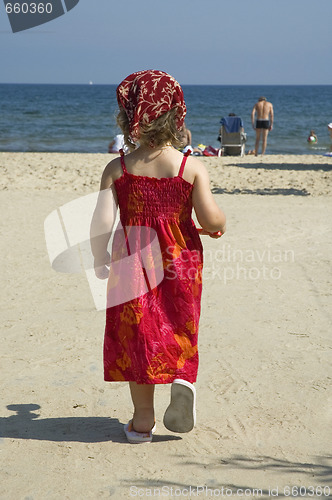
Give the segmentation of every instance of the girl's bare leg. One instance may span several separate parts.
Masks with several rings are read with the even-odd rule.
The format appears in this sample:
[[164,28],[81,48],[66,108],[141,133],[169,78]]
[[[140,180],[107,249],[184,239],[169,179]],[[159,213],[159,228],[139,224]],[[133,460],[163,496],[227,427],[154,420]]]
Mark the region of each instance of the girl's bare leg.
[[155,386],[152,384],[138,384],[135,382],[129,382],[130,390],[134,408],[133,423],[133,427],[135,431],[140,432],[150,432],[154,424],[155,419],[154,412],[154,392]]

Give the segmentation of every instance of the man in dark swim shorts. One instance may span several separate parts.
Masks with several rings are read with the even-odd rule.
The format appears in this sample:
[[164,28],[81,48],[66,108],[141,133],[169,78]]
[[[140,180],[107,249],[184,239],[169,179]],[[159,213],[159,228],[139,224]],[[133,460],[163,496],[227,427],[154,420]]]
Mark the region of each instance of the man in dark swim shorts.
[[[255,155],[258,156],[259,142],[262,137],[262,155],[265,154],[266,149],[268,132],[272,130],[273,126],[273,122],[274,116],[272,103],[268,102],[265,97],[260,97],[257,102],[254,106],[251,114],[252,126],[256,132]],[[257,113],[256,125],[255,123],[255,119]]]
[[256,123],[256,129],[265,129],[269,130],[270,126],[270,121],[268,120],[258,120],[257,118]]

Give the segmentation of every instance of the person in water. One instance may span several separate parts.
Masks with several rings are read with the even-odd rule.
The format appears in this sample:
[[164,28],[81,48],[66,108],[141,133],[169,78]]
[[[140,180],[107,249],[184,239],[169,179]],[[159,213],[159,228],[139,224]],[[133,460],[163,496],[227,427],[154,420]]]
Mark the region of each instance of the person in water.
[[308,135],[307,142],[310,143],[317,143],[318,141],[318,139],[316,134],[314,130],[310,130],[309,137]]

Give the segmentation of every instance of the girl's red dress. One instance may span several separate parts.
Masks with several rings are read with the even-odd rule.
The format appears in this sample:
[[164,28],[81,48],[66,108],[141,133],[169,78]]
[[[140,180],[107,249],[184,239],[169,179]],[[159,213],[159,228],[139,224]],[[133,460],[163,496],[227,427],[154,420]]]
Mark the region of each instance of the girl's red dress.
[[[201,241],[192,218],[192,185],[182,178],[187,157],[184,156],[178,175],[171,178],[158,178],[130,174],[126,169],[124,157],[121,156],[123,175],[114,182],[118,199],[122,229],[116,231],[112,249],[112,260],[116,265],[116,271],[111,269],[108,285],[108,306],[106,312],[106,323],[104,345],[104,377],[106,381],[134,381],[140,384],[161,384],[170,383],[178,377],[192,383],[196,381],[198,366],[198,352],[197,347],[202,285],[202,273],[203,257]],[[135,271],[135,275],[146,281],[147,288],[140,295],[123,303],[117,303],[117,293],[120,298],[133,280],[128,281],[129,265],[128,255],[133,252],[133,244],[128,244],[131,233],[135,235],[134,251],[142,268]],[[150,261],[154,263],[149,267],[149,258],[141,259],[140,250],[153,240],[153,234],[158,237],[160,251]],[[159,262],[163,277],[158,284],[152,282],[153,266],[157,267]]]

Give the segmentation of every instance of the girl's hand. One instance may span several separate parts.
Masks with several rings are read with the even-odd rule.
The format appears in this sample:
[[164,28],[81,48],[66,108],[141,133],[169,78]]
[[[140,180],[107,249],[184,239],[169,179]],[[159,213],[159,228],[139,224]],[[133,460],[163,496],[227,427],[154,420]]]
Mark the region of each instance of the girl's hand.
[[217,231],[219,232],[211,233],[207,233],[210,237],[216,239],[220,238],[223,234],[221,231]]
[[103,280],[108,279],[109,275],[109,268],[105,265],[103,266],[95,267],[94,269],[96,277],[101,280]]
[[109,275],[109,267],[111,260],[110,255],[107,251],[107,253],[104,259],[96,259],[95,257],[94,264],[94,269],[96,277],[101,280],[108,279]]
[[198,231],[200,235],[207,235],[211,237],[212,238],[216,239],[221,237],[223,233],[220,231],[219,231],[212,233],[208,232],[201,228],[197,228]]

